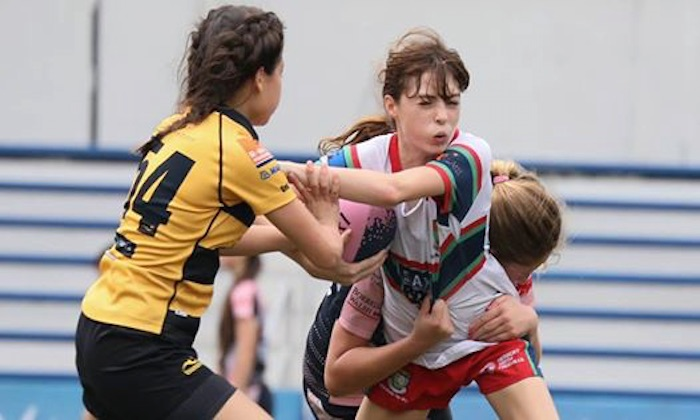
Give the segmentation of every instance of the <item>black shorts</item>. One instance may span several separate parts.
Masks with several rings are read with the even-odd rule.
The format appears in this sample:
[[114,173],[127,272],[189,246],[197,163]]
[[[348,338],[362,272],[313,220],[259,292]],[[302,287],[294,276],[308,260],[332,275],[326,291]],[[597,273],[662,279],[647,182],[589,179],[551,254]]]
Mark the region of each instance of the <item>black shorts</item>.
[[100,419],[212,419],[235,391],[234,387],[223,378],[215,374],[198,360],[195,350],[191,347],[167,341],[158,335],[94,321],[81,314],[76,333],[76,363],[81,384],[83,388],[83,402],[88,411]]

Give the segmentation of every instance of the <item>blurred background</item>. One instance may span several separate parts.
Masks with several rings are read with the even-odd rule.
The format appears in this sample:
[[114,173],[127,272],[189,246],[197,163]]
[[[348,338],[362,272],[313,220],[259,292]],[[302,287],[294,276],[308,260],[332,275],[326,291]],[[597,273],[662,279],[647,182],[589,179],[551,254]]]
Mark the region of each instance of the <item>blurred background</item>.
[[[488,140],[496,157],[516,159],[540,173],[549,187],[565,200],[568,244],[540,276],[535,286],[545,352],[543,369],[563,419],[687,419],[700,418],[700,76],[700,2],[693,0],[502,0],[248,1],[278,14],[286,25],[284,89],[281,105],[269,125],[258,130],[264,143],[282,159],[311,158],[319,138],[339,133],[358,117],[381,112],[377,75],[390,44],[411,27],[428,26],[438,31],[449,45],[460,52],[473,79],[463,99],[461,127]],[[208,9],[224,2],[197,0],[34,0],[1,0],[0,5],[0,93],[0,299],[0,419],[70,419],[79,417],[82,405],[74,366],[73,333],[82,294],[95,277],[95,260],[111,240],[137,163],[129,152],[146,140],[157,123],[175,109],[179,88],[178,71],[189,31]],[[300,393],[302,352],[307,330],[327,284],[310,278],[282,256],[266,254],[259,282],[267,309],[268,379],[278,401],[276,418],[301,419],[305,415]],[[217,280],[214,301],[195,345],[205,363],[215,366],[217,318],[232,276],[222,272]],[[460,393],[452,406],[457,418],[494,418],[478,393],[471,386]]]

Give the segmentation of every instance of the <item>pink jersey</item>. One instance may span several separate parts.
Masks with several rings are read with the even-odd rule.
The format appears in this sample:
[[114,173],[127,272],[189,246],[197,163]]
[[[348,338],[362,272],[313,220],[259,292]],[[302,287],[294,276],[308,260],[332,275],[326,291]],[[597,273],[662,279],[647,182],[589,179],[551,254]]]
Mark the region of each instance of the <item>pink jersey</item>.
[[239,281],[232,290],[229,299],[231,299],[232,315],[234,319],[248,319],[256,317],[256,309],[259,305],[258,298],[258,290],[256,282],[253,280],[248,279]]
[[[262,379],[266,350],[263,338],[263,327],[264,323],[262,305],[259,296],[259,290],[256,281],[252,279],[242,279],[235,284],[228,297],[231,304],[231,315],[234,320],[251,319],[257,319],[260,325],[259,336],[260,340],[256,349],[256,356],[255,371],[252,378],[252,385],[261,383]],[[226,377],[229,376],[236,362],[236,346],[232,346],[225,356],[224,361],[224,372],[221,373]]]

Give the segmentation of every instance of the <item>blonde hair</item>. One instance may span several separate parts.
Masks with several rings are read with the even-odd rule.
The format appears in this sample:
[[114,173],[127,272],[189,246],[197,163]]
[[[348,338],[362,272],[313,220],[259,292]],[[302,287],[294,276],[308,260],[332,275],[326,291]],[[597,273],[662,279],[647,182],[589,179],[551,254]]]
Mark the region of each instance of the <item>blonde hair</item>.
[[492,196],[489,233],[490,251],[502,264],[515,263],[527,266],[537,266],[543,263],[560,244],[562,233],[562,204],[545,187],[534,172],[528,171],[514,161],[493,160],[491,167],[491,174],[494,184]]

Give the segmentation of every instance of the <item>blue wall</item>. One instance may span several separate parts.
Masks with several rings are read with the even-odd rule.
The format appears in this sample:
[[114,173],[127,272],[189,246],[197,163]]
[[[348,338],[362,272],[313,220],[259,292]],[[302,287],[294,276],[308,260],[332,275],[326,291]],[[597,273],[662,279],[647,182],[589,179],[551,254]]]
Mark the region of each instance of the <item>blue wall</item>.
[[[577,392],[561,392],[553,393],[562,419],[577,419],[616,420],[624,419],[649,420],[669,420],[696,419],[700,418],[700,400],[693,397],[652,395],[632,395]],[[80,417],[82,410],[80,387],[75,378],[56,378],[46,377],[27,378],[19,377],[0,378],[0,419],[5,420],[25,419],[44,420],[74,420]],[[495,418],[485,400],[470,387],[453,399],[452,408],[456,419],[466,418],[473,419],[491,419]],[[301,420],[304,409],[301,394],[294,389],[275,392],[276,404],[275,418],[279,420]]]

